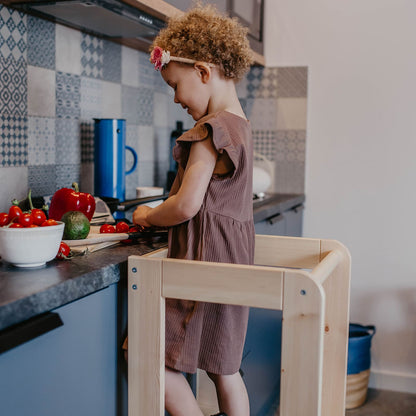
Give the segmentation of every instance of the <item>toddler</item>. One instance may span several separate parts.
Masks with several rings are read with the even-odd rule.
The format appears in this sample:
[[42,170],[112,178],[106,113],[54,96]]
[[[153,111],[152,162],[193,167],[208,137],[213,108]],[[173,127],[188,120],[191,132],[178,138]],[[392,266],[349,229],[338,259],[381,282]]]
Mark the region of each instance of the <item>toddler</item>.
[[[167,200],[155,208],[140,205],[133,214],[133,222],[142,226],[169,226],[168,257],[182,259],[245,264],[253,264],[255,235],[252,206],[252,162],[253,156],[251,127],[238,100],[235,85],[244,75],[252,63],[252,57],[245,30],[237,21],[219,13],[213,6],[198,5],[179,17],[170,19],[167,26],[154,40],[150,59],[165,81],[174,91],[174,100],[195,119],[195,126],[178,138],[172,155],[178,163],[178,172]],[[173,299],[166,299],[166,353],[165,404],[170,416],[203,416],[182,372],[195,373],[198,368],[205,370],[215,384],[221,416],[249,416],[249,402],[244,383],[239,373],[248,320],[248,308],[244,307]]]

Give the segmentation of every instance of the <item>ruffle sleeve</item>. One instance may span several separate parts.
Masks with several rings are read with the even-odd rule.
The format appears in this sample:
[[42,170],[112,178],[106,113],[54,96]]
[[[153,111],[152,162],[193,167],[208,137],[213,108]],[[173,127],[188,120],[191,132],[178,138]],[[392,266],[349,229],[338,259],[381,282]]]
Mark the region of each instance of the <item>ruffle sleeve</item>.
[[176,144],[173,150],[173,158],[185,169],[189,154],[192,142],[200,141],[204,140],[210,136],[212,136],[213,144],[218,153],[222,154],[225,150],[234,165],[234,172],[238,169],[239,163],[239,153],[229,134],[226,124],[220,114],[206,116],[199,121],[194,127],[183,134],[177,139]]

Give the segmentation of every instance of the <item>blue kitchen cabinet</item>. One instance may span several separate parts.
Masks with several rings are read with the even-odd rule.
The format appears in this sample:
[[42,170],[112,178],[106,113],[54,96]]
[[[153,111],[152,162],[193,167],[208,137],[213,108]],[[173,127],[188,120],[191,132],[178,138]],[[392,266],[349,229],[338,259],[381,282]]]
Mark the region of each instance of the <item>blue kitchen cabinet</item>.
[[2,415],[13,416],[88,416],[92,415],[113,416],[120,414],[117,410],[120,406],[120,399],[117,394],[125,376],[117,368],[120,358],[117,304],[118,293],[117,285],[114,284],[97,292],[54,310],[61,318],[63,325],[27,342],[0,354],[0,406]]

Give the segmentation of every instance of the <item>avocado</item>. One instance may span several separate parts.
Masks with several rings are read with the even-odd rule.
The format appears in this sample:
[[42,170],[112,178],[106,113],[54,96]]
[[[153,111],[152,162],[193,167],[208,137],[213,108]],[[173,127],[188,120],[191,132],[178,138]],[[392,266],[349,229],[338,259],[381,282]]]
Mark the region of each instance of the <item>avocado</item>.
[[90,223],[88,219],[85,214],[79,211],[69,211],[62,216],[61,221],[65,223],[63,238],[65,240],[77,240],[84,239],[88,236],[90,229]]

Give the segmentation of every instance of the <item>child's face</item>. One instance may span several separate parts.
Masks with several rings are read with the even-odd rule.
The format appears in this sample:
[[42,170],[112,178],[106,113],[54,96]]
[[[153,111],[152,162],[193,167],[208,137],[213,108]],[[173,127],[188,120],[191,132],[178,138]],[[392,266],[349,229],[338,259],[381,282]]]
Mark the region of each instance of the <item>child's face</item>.
[[192,65],[184,64],[179,64],[175,62],[170,62],[161,72],[162,77],[168,85],[172,87],[175,92],[174,101],[179,104],[197,121],[208,113],[208,107],[210,99],[210,91],[207,83],[203,81],[199,70]]

